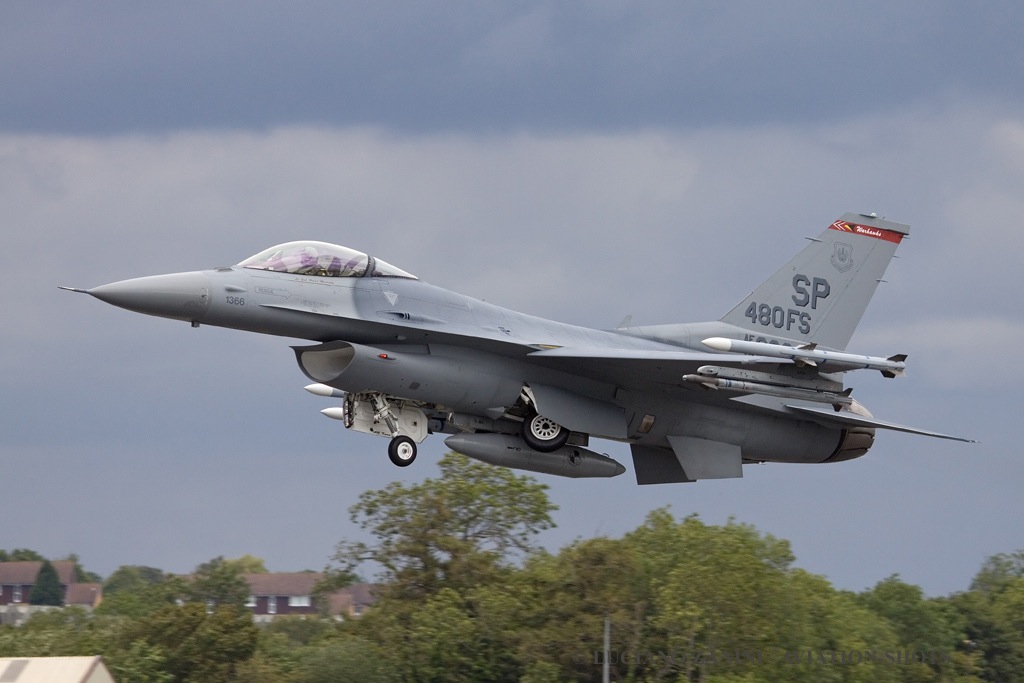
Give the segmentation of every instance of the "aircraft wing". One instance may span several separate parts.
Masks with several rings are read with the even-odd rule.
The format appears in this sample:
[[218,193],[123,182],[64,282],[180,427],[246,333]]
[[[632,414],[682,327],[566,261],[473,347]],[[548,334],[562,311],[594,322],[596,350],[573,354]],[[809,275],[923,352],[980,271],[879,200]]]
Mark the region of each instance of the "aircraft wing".
[[408,315],[385,319],[356,320],[321,310],[311,310],[302,306],[278,304],[262,304],[268,308],[291,312],[298,317],[315,319],[322,332],[319,341],[343,340],[372,345],[386,344],[400,335],[407,344],[450,344],[456,346],[469,346],[478,350],[512,358],[524,358],[528,362],[576,375],[635,389],[657,384],[678,387],[685,384],[682,380],[683,375],[694,373],[701,365],[715,365],[731,367],[750,367],[762,364],[774,366],[795,364],[793,359],[741,354],[665,349],[628,349],[601,347],[546,347],[485,330],[475,329],[473,334],[435,320],[426,320]]
[[970,443],[978,443],[974,440],[911,427],[858,415],[848,412],[835,412],[825,409],[819,409],[794,405],[786,405],[788,409],[810,416],[815,421],[826,426],[858,426],[883,429],[958,441]]

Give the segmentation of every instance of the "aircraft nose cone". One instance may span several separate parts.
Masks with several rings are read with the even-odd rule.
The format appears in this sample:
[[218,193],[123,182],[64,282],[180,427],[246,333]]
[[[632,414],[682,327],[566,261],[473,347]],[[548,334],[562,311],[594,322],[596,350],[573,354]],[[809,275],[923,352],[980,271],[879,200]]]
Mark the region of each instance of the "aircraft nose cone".
[[136,312],[157,316],[188,321],[200,321],[205,314],[209,304],[211,284],[208,276],[200,271],[137,278],[116,282],[86,290],[87,293],[107,303]]

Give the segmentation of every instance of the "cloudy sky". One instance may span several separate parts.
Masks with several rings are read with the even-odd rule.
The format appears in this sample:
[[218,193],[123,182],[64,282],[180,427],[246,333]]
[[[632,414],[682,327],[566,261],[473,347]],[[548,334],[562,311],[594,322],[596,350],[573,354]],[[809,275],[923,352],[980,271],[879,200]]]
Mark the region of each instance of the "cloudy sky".
[[[540,476],[560,510],[541,542],[551,549],[598,534],[622,535],[659,505],[718,524],[732,518],[791,541],[798,565],[858,591],[896,572],[934,596],[964,590],[987,555],[1024,548],[1024,459],[1019,455],[1024,307],[1020,297],[1024,201],[1023,6],[1015,2],[699,3],[663,2],[348,3],[186,2],[6,2],[0,8],[0,281],[4,296],[0,353],[0,548],[29,547],[54,557],[77,551],[87,568],[105,575],[125,563],[185,572],[214,556],[253,553],[279,571],[323,568],[337,541],[359,537],[346,512],[362,491],[436,475],[443,440],[428,439],[415,466],[400,471],[386,460],[384,439],[351,433],[318,413],[330,403],[307,394],[286,340],[144,317],[56,289],[235,263],[271,245],[300,238],[337,242],[378,255],[429,282],[537,315],[606,329],[628,314],[636,325],[716,319],[844,211],[873,212],[913,226],[852,343],[851,352],[910,355],[906,379],[853,373],[854,395],[880,418],[979,438],[977,446],[884,432],[865,458],[828,466],[753,465],[743,479],[638,488],[631,473],[606,482]],[[599,449],[632,466],[626,446],[595,441]]]

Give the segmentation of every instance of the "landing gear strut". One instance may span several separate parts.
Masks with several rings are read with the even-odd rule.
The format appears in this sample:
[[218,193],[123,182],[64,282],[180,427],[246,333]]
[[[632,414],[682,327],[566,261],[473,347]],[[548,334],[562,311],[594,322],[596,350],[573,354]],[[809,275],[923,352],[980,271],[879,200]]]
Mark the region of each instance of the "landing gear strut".
[[417,443],[423,441],[428,433],[428,419],[421,408],[411,402],[389,396],[379,392],[346,393],[343,415],[346,427],[360,432],[373,434],[390,438],[388,450],[389,459],[398,467],[406,467],[413,463],[417,454]]

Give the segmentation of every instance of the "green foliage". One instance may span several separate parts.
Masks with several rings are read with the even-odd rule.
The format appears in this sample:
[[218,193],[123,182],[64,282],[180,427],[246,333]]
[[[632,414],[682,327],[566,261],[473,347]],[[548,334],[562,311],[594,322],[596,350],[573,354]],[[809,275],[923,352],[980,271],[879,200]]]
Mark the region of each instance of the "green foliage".
[[241,574],[246,574],[267,573],[265,562],[262,558],[257,557],[250,554],[245,554],[238,558],[225,560],[225,563],[233,567]]
[[752,526],[732,524],[722,527],[707,526],[695,517],[689,517],[677,524],[656,513],[648,518],[648,522],[630,537],[644,556],[648,558],[653,600],[659,604],[657,624],[664,630],[670,647],[710,646],[715,643],[730,643],[734,647],[757,650],[773,642],[778,628],[774,615],[762,606],[782,603],[787,596],[787,571],[792,558],[788,545],[769,536],[761,537]]
[[532,536],[554,525],[549,515],[555,508],[547,498],[545,485],[537,483],[532,477],[515,475],[508,469],[482,464],[451,452],[440,460],[442,479],[425,479],[421,484],[406,485],[396,481],[382,490],[365,492],[350,510],[352,520],[375,537],[376,543],[349,542],[340,544],[333,559],[337,564],[334,573],[348,580],[365,561],[375,563],[384,568],[385,592],[392,596],[413,599],[425,599],[446,587],[468,587],[534,549]]
[[504,680],[519,669],[515,661],[513,632],[518,624],[508,618],[516,606],[505,588],[516,577],[515,562],[536,551],[532,537],[553,525],[549,514],[555,509],[546,496],[546,486],[506,469],[485,465],[456,454],[447,454],[439,463],[443,477],[412,485],[394,483],[382,490],[366,492],[350,510],[353,520],[373,535],[374,543],[342,543],[337,549],[334,574],[340,582],[350,580],[361,563],[372,562],[384,568],[384,581],[378,592],[379,602],[351,629],[386,654],[394,672],[402,680]]
[[162,668],[172,676],[171,680],[181,683],[236,680],[237,666],[251,657],[255,651],[258,633],[247,610],[224,604],[208,612],[205,604],[191,603],[181,606],[166,607],[135,623],[131,635],[131,641],[142,641],[153,648],[152,652],[164,658]]
[[62,560],[74,562],[75,583],[102,583],[102,577],[93,572],[86,571],[81,564],[77,553],[72,553]]
[[133,618],[139,618],[147,616],[158,610],[174,604],[188,594],[187,584],[182,578],[163,574],[160,570],[146,567],[123,566],[114,572],[104,586],[104,599],[96,609],[97,614],[114,615]]
[[[643,625],[653,612],[643,578],[643,566],[636,550],[628,541],[597,538],[578,542],[564,549],[558,555],[536,554],[526,565],[518,581],[510,585],[510,603],[506,608],[529,626],[518,633],[518,655],[529,677],[543,679],[549,668],[536,663],[556,664],[562,672],[583,681],[595,671],[595,654],[602,649],[605,616],[610,617],[613,628],[613,649],[620,653],[635,653],[640,649]],[[627,657],[627,665],[618,669],[621,676],[636,672],[635,657]]]
[[164,573],[159,569],[150,567],[134,565],[123,565],[113,572],[103,584],[104,596],[108,597],[123,591],[135,591],[145,587],[159,584],[163,582],[165,578]]
[[969,592],[952,596],[948,602],[963,616],[963,638],[961,650],[964,656],[973,666],[981,680],[994,682],[1019,683],[1024,681],[1024,586],[1024,550],[1009,555],[1001,554],[988,558],[975,578]]
[[986,560],[972,582],[971,589],[989,594],[995,594],[1002,590],[1015,579],[1024,578],[1024,549],[1010,554],[1001,553],[990,557]]
[[44,560],[37,576],[36,581],[29,595],[29,601],[30,605],[51,606],[61,606],[63,602],[63,592],[57,572],[50,560]]
[[225,560],[222,555],[198,566],[188,587],[187,593],[189,600],[216,606],[232,606],[243,609],[249,594],[249,586],[242,575],[243,565],[233,561]]
[[861,601],[873,611],[886,619],[893,625],[901,646],[920,651],[951,651],[957,643],[957,632],[950,616],[940,603],[926,600],[920,587],[902,582],[896,574],[878,583],[872,590],[861,594]]
[[167,650],[161,646],[151,644],[143,640],[133,640],[125,650],[117,651],[105,657],[105,663],[113,678],[118,681],[137,683],[173,683],[175,676],[167,670],[168,656]]
[[331,621],[318,619],[310,619],[303,616],[289,616],[279,616],[272,622],[263,628],[264,633],[270,635],[278,634],[284,637],[290,646],[306,646],[326,640],[337,634],[337,624]]
[[356,637],[346,637],[304,650],[300,665],[295,670],[291,679],[295,683],[387,683],[397,680],[390,672],[385,654],[376,646],[364,639]]
[[28,549],[21,548],[8,551],[0,550],[0,562],[36,561],[44,561],[46,558],[36,551]]

